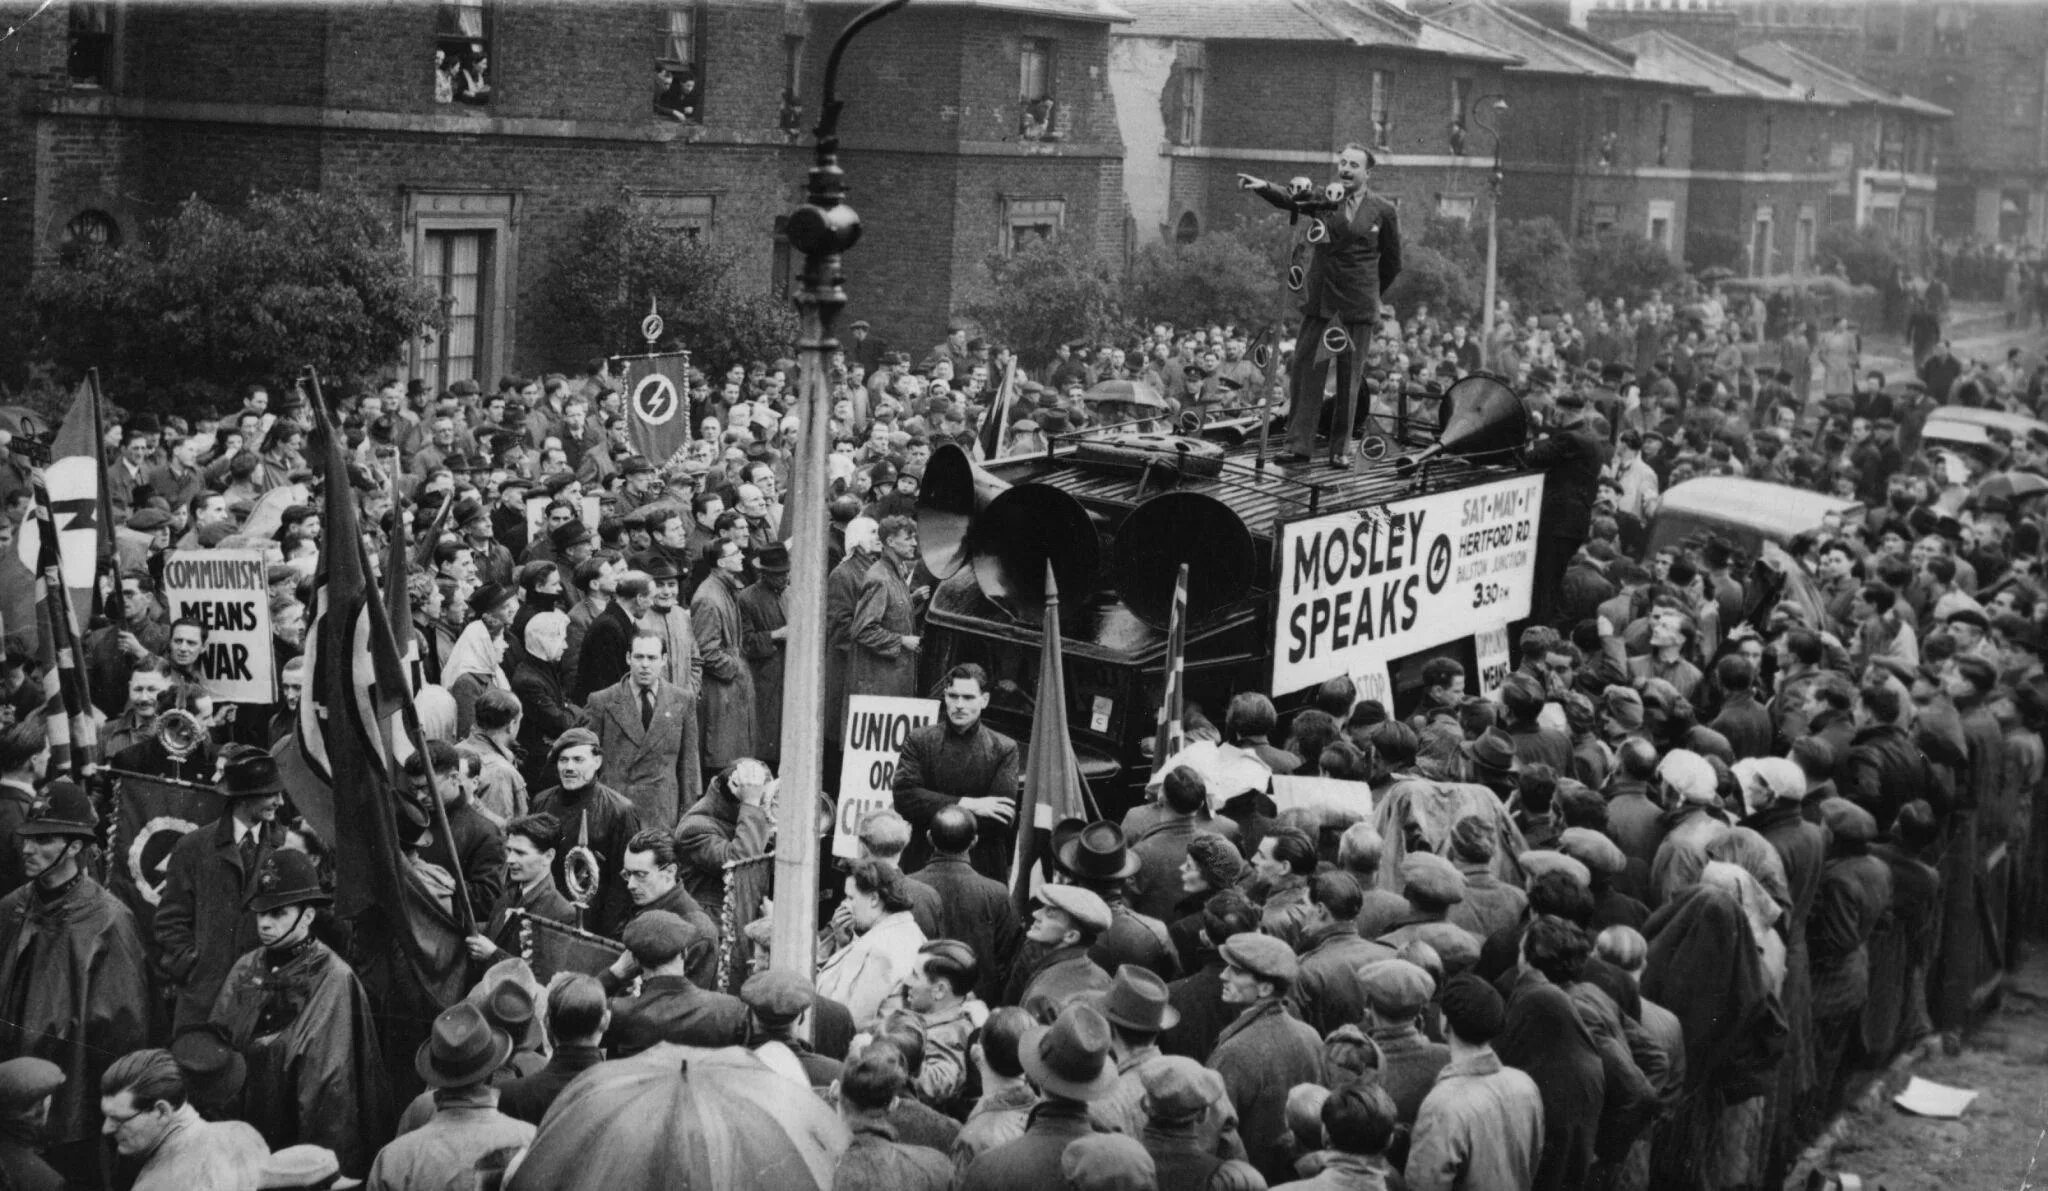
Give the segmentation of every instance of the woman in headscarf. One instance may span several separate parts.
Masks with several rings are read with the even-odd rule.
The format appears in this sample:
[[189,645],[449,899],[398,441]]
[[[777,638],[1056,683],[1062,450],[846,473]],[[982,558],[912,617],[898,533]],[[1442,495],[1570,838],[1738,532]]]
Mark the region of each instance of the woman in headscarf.
[[[1735,898],[1744,913],[1751,945],[1755,949],[1767,988],[1774,999],[1781,995],[1786,973],[1787,947],[1774,927],[1784,911],[1753,873],[1739,862],[1712,859],[1702,873],[1701,884],[1727,893]],[[1716,1148],[1709,1162],[1717,1186],[1738,1187],[1763,1181],[1769,1159],[1770,1117],[1768,1093],[1729,1103],[1722,1111]],[[1756,839],[1750,858],[1757,859],[1756,847],[1776,865],[1776,853],[1753,832],[1747,833]],[[1740,850],[1725,848],[1725,841],[1716,841],[1722,851]]]
[[1522,938],[1523,969],[1508,999],[1505,1027],[1493,1046],[1502,1062],[1526,1072],[1537,1084],[1543,1100],[1543,1147],[1534,1185],[1535,1191],[1557,1191],[1584,1186],[1593,1167],[1596,1141],[1607,1091],[1602,1055],[1565,989],[1577,980],[1592,947],[1583,930],[1562,918],[1543,914],[1532,920]]
[[478,615],[464,627],[443,663],[440,683],[455,697],[457,710],[457,739],[467,735],[474,721],[475,702],[485,688],[493,686],[510,691],[510,684],[502,665],[506,649],[503,629],[513,615],[512,605],[516,597],[509,588],[489,583],[473,594],[469,606]]

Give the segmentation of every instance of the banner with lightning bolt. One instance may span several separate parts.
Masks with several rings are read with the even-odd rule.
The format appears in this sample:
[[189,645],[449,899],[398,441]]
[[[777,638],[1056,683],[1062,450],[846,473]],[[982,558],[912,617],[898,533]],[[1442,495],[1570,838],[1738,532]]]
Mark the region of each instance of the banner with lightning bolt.
[[[89,380],[82,383],[51,445],[51,459],[43,476],[62,563],[62,580],[71,600],[77,625],[93,624],[95,611],[95,575],[117,573],[102,445],[104,441],[95,389]],[[33,572],[41,560],[43,523],[38,519],[24,519],[17,545],[19,557]]]

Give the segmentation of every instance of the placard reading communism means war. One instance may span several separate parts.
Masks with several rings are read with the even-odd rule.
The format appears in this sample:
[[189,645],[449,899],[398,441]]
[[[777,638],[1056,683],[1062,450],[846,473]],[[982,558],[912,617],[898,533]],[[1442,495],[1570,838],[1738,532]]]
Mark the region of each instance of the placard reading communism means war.
[[207,627],[208,636],[197,667],[214,699],[238,703],[267,704],[277,699],[271,617],[266,583],[267,561],[259,551],[213,549],[175,552],[166,562],[162,584],[172,619],[190,618]]
[[1280,528],[1272,693],[1277,696],[1314,686],[1329,678],[1361,672],[1369,661],[1385,663],[1529,614],[1543,476],[1533,474],[1295,522]]

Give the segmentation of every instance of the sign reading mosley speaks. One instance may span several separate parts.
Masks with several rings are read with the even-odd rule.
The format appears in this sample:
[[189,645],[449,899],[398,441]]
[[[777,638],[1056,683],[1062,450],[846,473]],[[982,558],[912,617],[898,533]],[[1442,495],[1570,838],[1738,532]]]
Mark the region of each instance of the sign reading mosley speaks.
[[194,619],[207,629],[206,644],[197,664],[209,694],[218,700],[265,705],[276,700],[273,639],[264,555],[257,550],[212,550],[177,552],[165,564],[163,585],[171,619]]
[[1537,527],[1544,478],[1532,474],[1285,524],[1281,527],[1272,692],[1276,696],[1314,686],[1331,677],[1361,673],[1370,662],[1382,664],[1528,614],[1533,592]]
[[937,722],[939,714],[938,700],[855,694],[848,697],[840,788],[832,849],[833,856],[852,860],[860,855],[858,824],[867,813],[893,806],[893,779],[901,746],[914,729]]

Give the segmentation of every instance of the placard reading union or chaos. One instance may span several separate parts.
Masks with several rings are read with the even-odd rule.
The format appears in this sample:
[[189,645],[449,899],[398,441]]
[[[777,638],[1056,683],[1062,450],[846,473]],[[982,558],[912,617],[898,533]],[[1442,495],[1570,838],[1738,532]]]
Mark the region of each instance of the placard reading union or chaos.
[[1361,673],[1371,661],[1383,664],[1528,614],[1533,592],[1536,542],[1544,479],[1528,475],[1298,521],[1280,527],[1272,693],[1277,696],[1312,687],[1331,677]]
[[270,605],[266,582],[268,564],[260,551],[216,549],[174,552],[165,563],[163,586],[171,620],[190,618],[207,627],[206,644],[196,664],[208,691],[216,700],[256,704],[272,703],[276,698]]
[[858,823],[868,812],[893,806],[893,778],[901,746],[913,729],[937,722],[940,706],[938,700],[855,694],[848,697],[839,798],[832,848],[833,856],[848,859],[859,857]]

